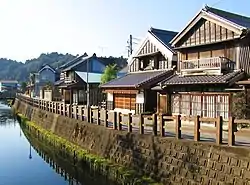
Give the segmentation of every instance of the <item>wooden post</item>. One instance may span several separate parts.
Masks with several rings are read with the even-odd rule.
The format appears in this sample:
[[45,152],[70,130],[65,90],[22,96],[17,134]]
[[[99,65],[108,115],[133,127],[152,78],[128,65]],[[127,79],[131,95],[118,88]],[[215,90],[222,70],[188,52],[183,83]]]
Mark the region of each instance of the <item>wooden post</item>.
[[237,126],[234,122],[235,118],[234,117],[230,117],[228,123],[228,145],[230,146],[234,146],[235,144],[235,135],[234,131],[235,132],[237,128]]
[[104,111],[104,126],[107,127],[108,127],[108,113],[106,109]]
[[216,144],[222,144],[223,131],[222,127],[223,123],[223,119],[222,116],[220,116],[217,118],[216,125]]
[[181,115],[176,115],[175,118],[175,125],[176,135],[176,139],[181,139]]
[[122,119],[122,114],[123,113],[119,112],[117,114],[117,120],[118,130],[122,130],[122,123],[121,125]]
[[113,129],[116,130],[117,128],[117,112],[113,112]]
[[165,123],[163,118],[163,114],[161,112],[159,115],[160,120],[159,118],[159,120],[160,124],[159,122],[160,126],[160,136],[164,137],[165,135]]
[[128,113],[128,132],[132,132],[132,113]]
[[157,136],[157,114],[153,114],[152,117],[153,131],[153,135],[156,136]]
[[90,123],[94,123],[93,114],[94,116],[93,112],[94,114],[94,109],[89,108],[91,109],[89,109],[90,115]]
[[198,115],[199,116],[195,116],[194,121],[194,141],[200,141],[200,116]]
[[143,114],[140,114],[139,117],[139,128],[140,134],[144,134],[144,119]]
[[101,109],[100,111],[98,107],[97,112],[97,125],[100,125],[100,113]]
[[87,106],[87,112],[86,110],[87,114],[86,116],[87,118],[87,122],[90,123],[91,121],[91,117],[90,119],[91,114],[91,110],[89,106]]

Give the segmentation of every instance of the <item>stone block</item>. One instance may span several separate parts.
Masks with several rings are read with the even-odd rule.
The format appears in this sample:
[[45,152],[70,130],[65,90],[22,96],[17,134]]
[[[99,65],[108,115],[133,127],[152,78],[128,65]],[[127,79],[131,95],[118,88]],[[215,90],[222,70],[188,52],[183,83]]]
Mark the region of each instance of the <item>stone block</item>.
[[250,180],[250,171],[248,170],[244,170],[243,173],[243,178],[246,179]]
[[234,158],[230,158],[230,166],[237,166],[238,164],[238,159]]
[[223,165],[220,163],[215,163],[215,165],[214,169],[220,171],[224,170],[223,169]]
[[241,176],[242,169],[238,167],[233,167],[233,175],[235,176],[239,176],[237,177]]
[[240,160],[240,167],[243,168],[247,168],[245,169],[249,168],[249,162],[244,160]]
[[216,172],[213,170],[209,170],[209,175],[207,175],[211,178],[215,178],[216,176]]
[[215,153],[212,154],[212,159],[217,162],[218,160],[219,162],[220,157],[221,156]]

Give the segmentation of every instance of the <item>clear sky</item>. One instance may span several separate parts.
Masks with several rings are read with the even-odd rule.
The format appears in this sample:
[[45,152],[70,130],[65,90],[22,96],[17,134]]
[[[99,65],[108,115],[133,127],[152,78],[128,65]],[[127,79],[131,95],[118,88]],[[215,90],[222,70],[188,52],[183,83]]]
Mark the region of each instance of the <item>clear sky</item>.
[[158,28],[176,31],[180,31],[187,23],[202,7],[205,4],[245,15],[250,16],[249,8],[250,4],[250,0],[151,0],[0,0],[0,57],[14,59],[20,61],[37,57],[42,53],[52,52],[55,51],[62,53],[83,54],[84,52],[91,53],[95,52],[97,55],[110,56],[117,56],[126,55],[126,44],[130,34],[138,38],[143,38],[150,27]]

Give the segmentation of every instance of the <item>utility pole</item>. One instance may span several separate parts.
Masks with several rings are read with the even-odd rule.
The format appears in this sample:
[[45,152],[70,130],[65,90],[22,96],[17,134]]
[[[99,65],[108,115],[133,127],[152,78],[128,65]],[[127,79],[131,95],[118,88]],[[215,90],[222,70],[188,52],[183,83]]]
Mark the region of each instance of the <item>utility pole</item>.
[[88,109],[90,105],[88,104],[90,104],[89,99],[89,83],[88,79],[89,75],[89,59],[87,59],[87,75],[86,79],[87,83],[87,107]]
[[137,42],[133,42],[133,39],[138,40],[136,41],[141,40],[137,38],[133,38],[131,33],[129,36],[129,40],[127,42],[128,46],[127,44],[128,52],[128,58],[131,54],[132,56],[133,50],[133,44],[139,44]]

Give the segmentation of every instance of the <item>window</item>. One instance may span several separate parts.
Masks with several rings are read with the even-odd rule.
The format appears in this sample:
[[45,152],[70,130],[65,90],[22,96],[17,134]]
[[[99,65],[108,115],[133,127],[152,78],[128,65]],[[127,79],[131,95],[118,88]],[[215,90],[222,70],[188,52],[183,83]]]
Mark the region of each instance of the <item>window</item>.
[[172,97],[172,113],[178,114],[182,114],[186,115],[191,116],[199,115],[205,117],[216,117],[221,116],[226,119],[228,119],[229,111],[229,95],[225,94],[203,94],[192,93],[188,94],[173,94]]

